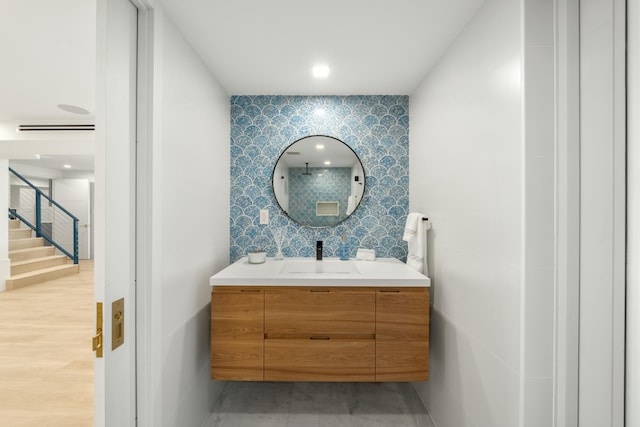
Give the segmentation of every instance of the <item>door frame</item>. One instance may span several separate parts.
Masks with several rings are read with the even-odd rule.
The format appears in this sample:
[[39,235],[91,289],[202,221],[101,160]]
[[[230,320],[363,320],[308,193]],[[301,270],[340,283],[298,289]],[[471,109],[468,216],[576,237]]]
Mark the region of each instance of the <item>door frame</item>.
[[[625,0],[607,0],[600,3],[589,0],[554,0],[556,40],[556,136],[556,211],[555,220],[556,248],[554,341],[553,425],[567,427],[590,425],[623,425],[624,420],[625,354],[625,220],[626,198],[625,165],[626,123],[625,100]],[[594,7],[602,7],[607,14],[596,22],[593,18]],[[589,234],[596,231],[605,237],[599,243]],[[584,168],[597,165],[585,175]],[[604,344],[595,343],[593,337],[598,337]],[[606,67],[593,72],[594,65]],[[592,122],[594,111],[601,114]],[[601,135],[599,140],[594,140],[593,135]],[[583,98],[589,100],[590,104],[583,104]]]
[[160,135],[154,116],[161,99],[161,94],[154,91],[161,72],[161,53],[155,47],[157,38],[161,37],[161,20],[157,18],[155,0],[129,0],[138,10],[137,51],[136,166],[135,273],[136,280],[135,323],[135,377],[136,389],[135,393],[136,425],[143,426],[152,426],[161,424],[162,407],[159,401],[159,393],[161,389],[161,329],[153,326],[161,323],[161,289],[152,286],[153,283],[161,283],[159,275],[161,271],[154,248],[158,243],[160,216],[159,201],[153,198],[154,169],[153,165],[157,163]]
[[[636,406],[640,396],[640,266],[639,258],[640,250],[640,127],[637,121],[628,120],[627,125],[627,177],[628,181],[627,230],[627,285],[626,380],[625,388],[626,394],[626,405],[625,422],[627,426],[640,425],[640,409]],[[627,117],[636,117],[640,112],[640,79],[637,75],[640,71],[640,31],[638,27],[640,23],[640,1],[629,1],[627,13]]]
[[161,409],[157,401],[157,390],[160,390],[161,362],[157,356],[160,350],[161,336],[160,328],[154,328],[161,320],[159,310],[161,306],[161,289],[151,287],[153,282],[159,283],[153,263],[154,252],[152,235],[158,222],[155,218],[160,211],[154,208],[153,187],[154,141],[158,134],[154,127],[154,84],[155,64],[159,59],[155,56],[154,43],[157,30],[153,0],[130,0],[138,9],[138,35],[137,136],[136,157],[136,252],[136,374],[137,426],[151,426],[160,424]]
[[[107,391],[96,389],[95,399],[103,399],[102,405],[96,405],[96,409],[101,408],[94,415],[94,426],[109,422],[106,418],[107,412],[121,410],[128,412],[119,414],[120,420],[125,420],[132,425],[154,425],[154,415],[160,413],[161,408],[154,404],[153,382],[159,378],[159,366],[153,354],[160,354],[153,351],[157,332],[152,326],[154,324],[153,309],[161,306],[151,298],[159,299],[159,294],[151,292],[149,274],[152,254],[149,250],[151,239],[148,228],[153,211],[149,207],[152,195],[147,190],[151,182],[152,160],[150,156],[153,131],[153,74],[154,0],[127,0],[137,9],[136,52],[136,82],[135,133],[136,143],[132,153],[135,157],[132,161],[135,169],[131,184],[135,193],[132,207],[135,211],[135,217],[132,221],[134,246],[132,253],[135,285],[133,301],[127,319],[129,333],[125,340],[130,344],[132,383],[132,389],[127,408],[119,408]],[[98,7],[98,21],[103,25],[102,30],[107,34],[116,30],[112,27],[118,23],[109,22],[101,14],[105,12]],[[103,301],[105,308],[104,321],[109,322],[109,309],[111,301]],[[104,371],[96,370],[94,381],[100,380],[104,386]],[[98,64],[104,66],[106,58],[98,57]],[[107,237],[104,243],[105,247],[111,246]],[[108,132],[109,123],[101,132]],[[104,149],[107,153],[110,147],[106,145]],[[98,47],[103,42],[98,39]],[[98,48],[98,55],[102,54]]]
[[555,301],[553,374],[553,426],[578,427],[579,308],[579,290],[580,282],[579,265],[580,201],[579,197],[580,179],[580,129],[579,36],[579,0],[555,0],[555,77],[556,83],[555,98],[556,120],[555,133],[556,145],[555,160],[555,232],[556,236],[555,271]]

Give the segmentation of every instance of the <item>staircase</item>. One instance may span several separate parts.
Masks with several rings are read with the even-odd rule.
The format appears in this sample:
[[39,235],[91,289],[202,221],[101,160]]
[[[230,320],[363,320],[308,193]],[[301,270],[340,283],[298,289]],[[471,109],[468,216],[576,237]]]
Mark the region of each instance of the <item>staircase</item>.
[[9,222],[9,256],[11,263],[11,276],[6,279],[6,289],[11,290],[78,273],[80,268],[77,264],[69,263],[69,258],[64,255],[55,255],[55,246],[44,246],[44,238],[32,237],[32,230],[28,228],[20,228],[21,221],[13,218]]

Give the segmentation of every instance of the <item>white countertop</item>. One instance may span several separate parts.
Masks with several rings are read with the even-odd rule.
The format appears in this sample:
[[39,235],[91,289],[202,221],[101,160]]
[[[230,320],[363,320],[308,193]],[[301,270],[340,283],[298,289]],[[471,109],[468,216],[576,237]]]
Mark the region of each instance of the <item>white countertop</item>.
[[342,261],[337,258],[325,258],[321,261],[317,261],[313,258],[286,258],[282,260],[275,260],[269,257],[263,264],[249,264],[247,257],[243,257],[231,265],[211,277],[210,282],[211,286],[327,286],[382,286],[405,287],[430,287],[430,279],[426,276],[409,267],[395,258],[379,258],[374,261],[367,261],[351,259],[347,261]]

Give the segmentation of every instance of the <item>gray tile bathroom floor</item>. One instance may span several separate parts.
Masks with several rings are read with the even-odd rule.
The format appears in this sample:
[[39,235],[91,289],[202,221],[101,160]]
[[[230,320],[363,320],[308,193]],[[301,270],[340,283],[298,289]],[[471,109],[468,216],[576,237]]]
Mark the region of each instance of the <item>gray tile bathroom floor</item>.
[[429,416],[412,386],[404,383],[306,383],[228,382],[203,427],[433,427]]

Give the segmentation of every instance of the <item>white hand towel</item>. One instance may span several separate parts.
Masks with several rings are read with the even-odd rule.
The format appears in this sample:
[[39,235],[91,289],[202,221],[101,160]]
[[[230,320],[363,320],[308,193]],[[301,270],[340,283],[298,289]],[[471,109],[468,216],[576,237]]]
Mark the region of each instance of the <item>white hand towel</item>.
[[350,195],[349,197],[348,195],[348,200],[347,204],[346,215],[350,215],[355,209],[357,200],[357,196],[355,195]]
[[356,258],[358,260],[375,261],[376,257],[374,249],[369,249],[359,248],[357,249]]
[[419,213],[409,213],[407,218],[405,227],[404,231],[403,240],[408,242],[415,237],[418,230],[418,227],[422,221],[423,215]]
[[431,227],[429,221],[423,221],[424,215],[417,213],[410,213],[407,219],[403,240],[408,241],[408,248],[407,265],[426,275],[428,274],[427,257],[426,234],[427,230]]

